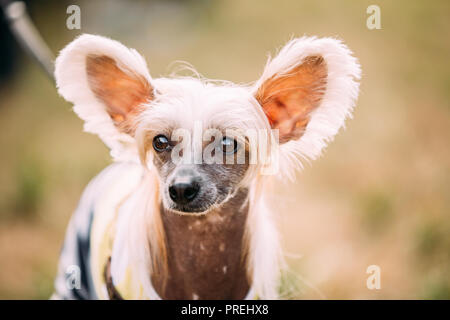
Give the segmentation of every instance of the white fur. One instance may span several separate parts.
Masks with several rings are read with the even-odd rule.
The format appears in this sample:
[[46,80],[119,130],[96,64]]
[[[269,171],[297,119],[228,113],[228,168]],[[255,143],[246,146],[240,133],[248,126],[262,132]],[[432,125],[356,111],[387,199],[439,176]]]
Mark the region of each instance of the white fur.
[[273,76],[287,74],[291,70],[302,63],[306,57],[319,55],[323,57],[327,65],[328,73],[326,90],[319,107],[313,111],[304,133],[300,139],[287,142],[280,147],[280,167],[283,168],[281,177],[288,177],[293,181],[295,170],[302,168],[302,160],[314,160],[319,157],[326,146],[334,137],[341,127],[345,126],[345,118],[351,117],[358,95],[361,70],[357,60],[352,53],[340,40],[329,38],[304,37],[292,40],[284,46],[274,59],[269,58],[261,78],[254,84],[253,93],[268,79]]
[[61,51],[55,63],[55,76],[59,94],[68,101],[74,103],[74,110],[79,117],[85,121],[84,130],[91,133],[97,134],[102,140],[111,150],[111,154],[114,159],[118,161],[138,161],[136,144],[134,138],[125,133],[121,133],[114,125],[104,106],[94,95],[89,86],[86,71],[86,57],[88,54],[105,55],[114,59],[117,63],[119,67],[124,66],[142,76],[151,84],[151,79],[144,59],[136,50],[128,48],[116,41],[104,37],[86,34],[80,36]]
[[[160,133],[175,128],[193,129],[195,121],[201,120],[203,128],[262,129],[270,130],[270,125],[261,107],[254,97],[255,92],[269,78],[287,73],[302,62],[309,55],[322,55],[328,67],[327,87],[322,101],[317,109],[313,111],[303,136],[295,141],[290,141],[280,146],[280,177],[293,178],[295,170],[302,168],[302,160],[312,160],[318,157],[326,145],[344,125],[345,119],[351,115],[358,93],[358,81],[361,70],[351,51],[339,40],[328,38],[319,39],[306,37],[292,40],[274,58],[269,60],[260,79],[252,86],[240,86],[227,82],[212,81],[198,77],[173,79],[169,78],[151,79],[144,60],[136,51],[127,48],[115,41],[98,36],[82,35],[63,50],[57,60],[55,74],[60,95],[74,104],[74,110],[85,122],[85,130],[97,134],[111,149],[111,153],[116,161],[139,161],[139,148],[143,149],[143,142],[148,132]],[[85,69],[86,54],[105,54],[116,60],[119,66],[123,66],[143,76],[155,89],[155,99],[144,105],[145,109],[139,117],[136,134],[136,139],[117,130],[102,104],[95,98],[88,85]],[[250,189],[249,201],[250,209],[246,230],[249,243],[249,255],[248,270],[252,280],[252,291],[260,298],[277,298],[278,281],[283,264],[277,230],[272,215],[265,202],[271,177],[261,176],[261,166],[256,166],[249,173],[245,183]],[[149,206],[146,198],[155,188],[145,182],[131,199],[135,209],[124,210],[130,206],[123,205],[118,223],[118,229],[123,228],[115,239],[113,255],[120,255],[121,261],[113,258],[112,272],[114,277],[122,278],[127,261],[132,264],[148,297],[157,298],[148,273],[151,257],[147,243],[152,236],[145,233],[148,220],[152,219],[156,206]],[[155,170],[150,158],[146,163],[147,169],[153,174]],[[133,216],[127,217],[126,211],[134,211]],[[271,144],[271,148],[277,148],[277,144]]]

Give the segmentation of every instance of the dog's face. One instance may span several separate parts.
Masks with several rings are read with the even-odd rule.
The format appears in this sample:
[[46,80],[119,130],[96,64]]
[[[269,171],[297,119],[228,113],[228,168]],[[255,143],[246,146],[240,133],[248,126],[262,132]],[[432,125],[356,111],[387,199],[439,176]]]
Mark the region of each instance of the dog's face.
[[159,88],[156,101],[140,114],[137,124],[136,136],[138,136],[140,152],[144,155],[144,163],[151,161],[151,165],[157,170],[160,179],[160,192],[164,207],[177,213],[192,214],[203,214],[221,205],[236,193],[238,189],[245,186],[243,181],[251,165],[249,161],[250,147],[244,129],[256,129],[258,122],[264,127],[265,122],[258,119],[258,114],[252,104],[253,100],[252,96],[248,91],[238,87],[203,82],[197,79],[158,79],[153,82]]
[[[83,35],[66,47],[57,59],[55,74],[60,93],[68,100],[74,103],[77,114],[86,121],[85,129],[99,135],[112,150],[112,155],[118,160],[139,161],[149,169],[158,171],[162,201],[165,208],[180,214],[200,214],[222,205],[242,187],[248,187],[252,177],[261,173],[264,155],[260,150],[268,148],[267,154],[273,155],[273,150],[279,152],[279,175],[291,173],[291,169],[301,166],[300,160],[306,158],[314,159],[343,124],[346,117],[350,115],[358,90],[359,66],[349,50],[337,40],[308,38],[296,39],[287,44],[273,60],[269,60],[260,79],[254,85],[240,86],[225,82],[210,81],[197,78],[151,78],[144,60],[136,51],[127,48],[115,41],[97,36]],[[260,140],[260,132],[265,132],[265,139]]]
[[[233,196],[241,186],[241,183],[248,169],[248,163],[243,164],[233,163],[201,163],[201,164],[177,162],[172,160],[172,150],[181,142],[173,141],[164,135],[158,135],[153,138],[153,146],[155,154],[153,161],[155,167],[158,171],[160,179],[160,190],[162,197],[162,201],[165,208],[179,213],[205,213],[212,209],[219,206]],[[235,151],[226,151],[229,145],[236,144],[236,147],[231,147],[235,150],[244,147],[237,144],[236,140],[224,136],[222,141],[211,141],[212,144],[217,144],[219,152],[228,153],[234,153]],[[208,146],[204,144],[205,149]]]

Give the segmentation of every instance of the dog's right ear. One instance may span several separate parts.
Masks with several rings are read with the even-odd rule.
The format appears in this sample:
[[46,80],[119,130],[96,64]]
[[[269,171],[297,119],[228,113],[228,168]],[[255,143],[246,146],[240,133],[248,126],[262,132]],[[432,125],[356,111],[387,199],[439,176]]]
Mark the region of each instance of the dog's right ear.
[[141,109],[143,104],[150,102],[154,97],[154,89],[151,84],[151,79],[144,59],[137,51],[128,48],[116,41],[100,36],[86,34],[77,38],[62,50],[55,63],[55,77],[59,93],[67,100],[74,104],[74,110],[85,123],[85,131],[97,134],[113,151],[117,146],[134,143],[133,139],[135,120]]

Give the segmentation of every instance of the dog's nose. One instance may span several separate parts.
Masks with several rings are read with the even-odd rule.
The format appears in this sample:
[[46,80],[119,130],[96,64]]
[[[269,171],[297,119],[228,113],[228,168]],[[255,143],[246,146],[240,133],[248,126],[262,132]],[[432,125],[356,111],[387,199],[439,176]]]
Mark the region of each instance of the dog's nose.
[[200,189],[199,185],[195,182],[190,182],[192,183],[176,183],[170,186],[169,189],[169,194],[171,199],[175,202],[179,204],[185,204],[191,201],[195,198],[198,193]]

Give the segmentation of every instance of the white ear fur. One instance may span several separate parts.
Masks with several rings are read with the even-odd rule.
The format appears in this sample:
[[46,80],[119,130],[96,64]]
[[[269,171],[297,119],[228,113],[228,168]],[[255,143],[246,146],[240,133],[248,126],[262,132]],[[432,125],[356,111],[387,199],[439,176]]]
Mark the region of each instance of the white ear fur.
[[322,56],[326,63],[328,72],[326,90],[319,106],[311,112],[309,121],[302,136],[298,139],[280,145],[280,161],[279,165],[281,172],[291,179],[295,177],[295,169],[303,167],[302,160],[313,160],[319,157],[325,147],[345,124],[345,119],[351,116],[359,91],[359,81],[361,74],[360,65],[349,49],[340,40],[329,38],[302,37],[291,41],[285,45],[274,59],[269,59],[261,77],[252,88],[254,95],[264,82],[274,76],[285,74],[302,63],[307,56]]
[[128,48],[116,41],[101,36],[85,34],[80,36],[64,48],[60,53],[55,63],[55,76],[59,94],[68,101],[74,104],[74,110],[79,117],[85,121],[84,130],[91,133],[97,134],[101,139],[111,150],[112,157],[116,160],[124,160],[139,161],[135,140],[129,135],[119,131],[113,122],[102,102],[97,98],[89,87],[86,69],[86,59],[87,55],[103,55],[114,59],[119,67],[123,66],[141,76],[151,84],[151,78],[145,60],[136,50]]

